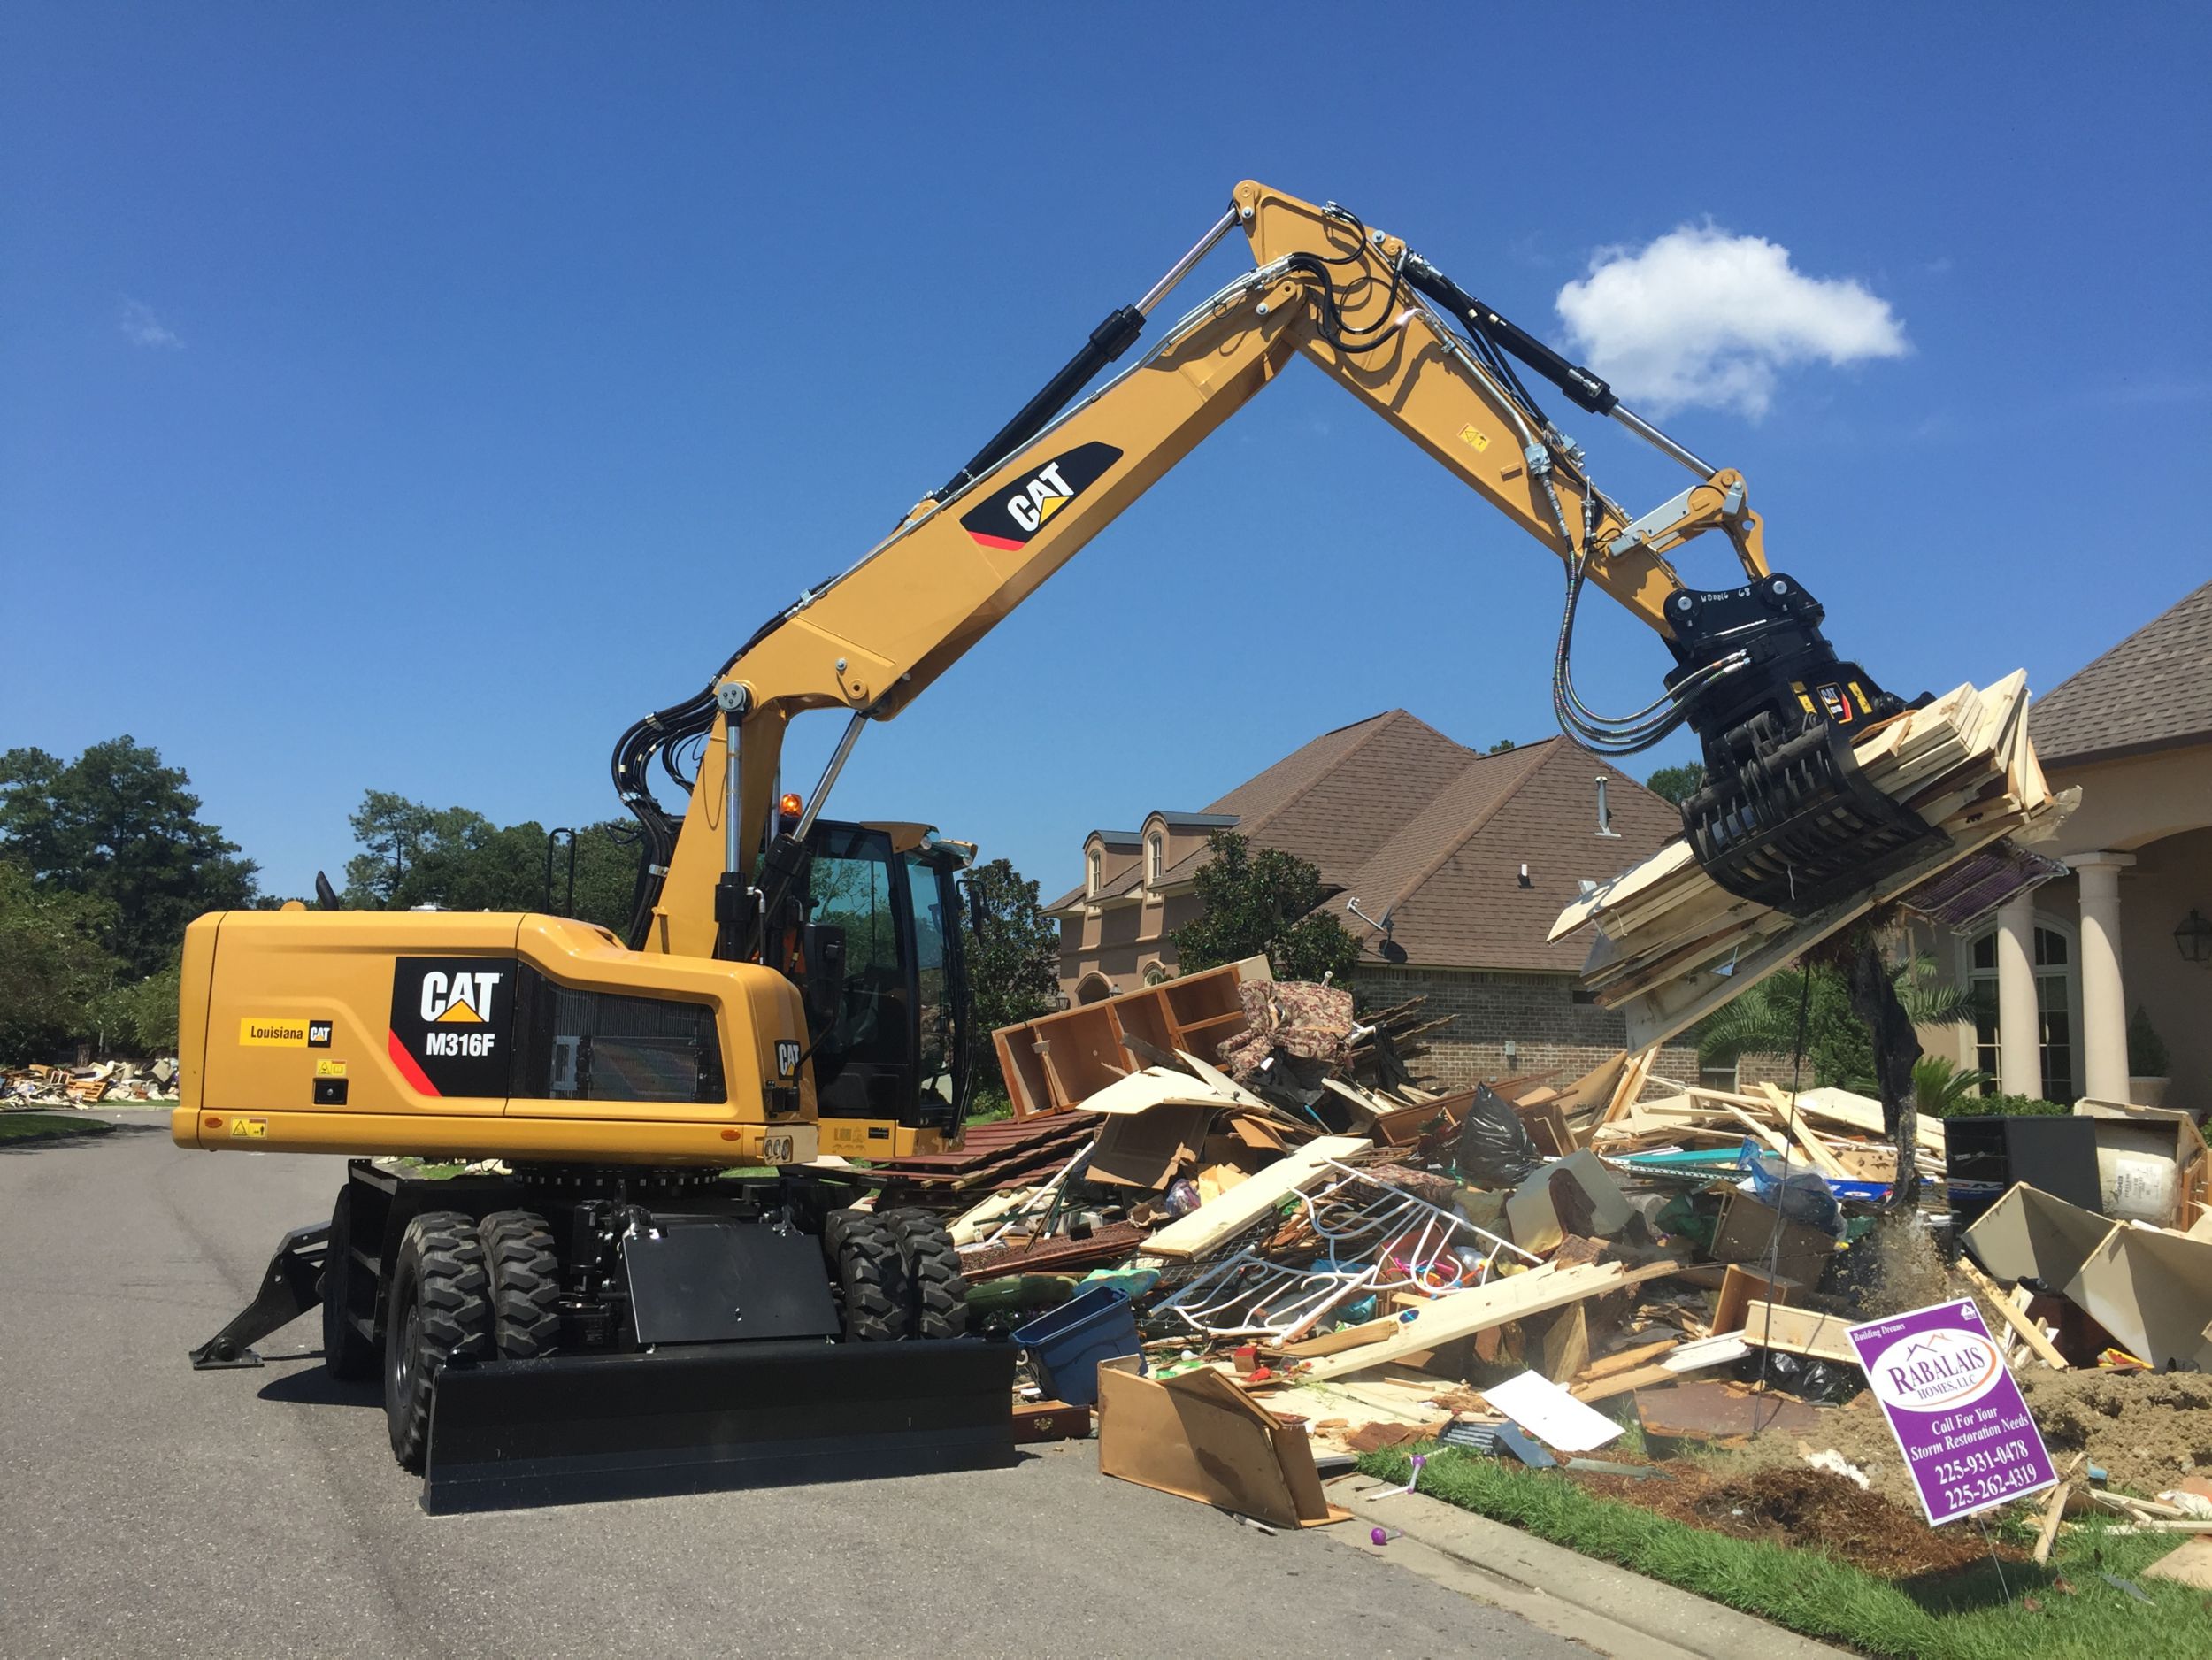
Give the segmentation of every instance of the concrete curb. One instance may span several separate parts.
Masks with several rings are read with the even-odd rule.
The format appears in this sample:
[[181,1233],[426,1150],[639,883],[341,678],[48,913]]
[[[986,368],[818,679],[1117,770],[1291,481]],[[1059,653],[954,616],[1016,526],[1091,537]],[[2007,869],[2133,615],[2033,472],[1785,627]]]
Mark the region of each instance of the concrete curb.
[[1323,1530],[1324,1536],[1397,1564],[1470,1597],[1511,1611],[1540,1628],[1621,1660],[1852,1660],[1849,1653],[1624,1569],[1544,1541],[1512,1527],[1418,1494],[1370,1499],[1373,1479],[1354,1474],[1328,1484],[1329,1498],[1366,1523],[1402,1531],[1385,1548],[1370,1543],[1365,1525],[1356,1531]]

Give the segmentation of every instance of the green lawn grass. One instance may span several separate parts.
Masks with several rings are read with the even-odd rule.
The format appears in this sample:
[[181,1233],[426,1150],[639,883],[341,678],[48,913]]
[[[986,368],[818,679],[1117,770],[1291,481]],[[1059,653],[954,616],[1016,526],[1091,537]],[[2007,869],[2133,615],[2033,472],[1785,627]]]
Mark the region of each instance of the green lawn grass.
[[37,1111],[0,1111],[0,1141],[39,1139],[78,1135],[100,1135],[109,1134],[114,1126],[104,1120],[65,1113]]
[[[2212,1652],[2212,1615],[2205,1593],[2134,1576],[2181,1542],[2177,1537],[2111,1536],[2102,1527],[2062,1533],[2050,1568],[2007,1563],[2001,1587],[1995,1564],[1985,1564],[1930,1587],[1881,1579],[1821,1554],[1709,1533],[1628,1504],[1595,1496],[1557,1472],[1531,1471],[1510,1462],[1448,1449],[1430,1451],[1418,1488],[1422,1493],[1800,1632],[1875,1655],[1920,1660],[2201,1660]],[[1372,1477],[1401,1482],[1409,1479],[1409,1449],[1394,1449],[1361,1458],[1360,1468]],[[2101,1575],[2132,1581],[2152,1602],[2144,1605]],[[2021,1524],[2008,1522],[2007,1526],[2016,1541],[2028,1537]]]

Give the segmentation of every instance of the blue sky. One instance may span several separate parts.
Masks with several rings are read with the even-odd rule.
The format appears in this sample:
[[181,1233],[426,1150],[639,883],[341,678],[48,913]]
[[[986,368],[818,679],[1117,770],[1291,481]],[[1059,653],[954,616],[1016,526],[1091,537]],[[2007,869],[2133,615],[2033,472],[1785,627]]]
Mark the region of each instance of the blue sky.
[[[1594,338],[1688,401],[1666,419],[1693,450],[1748,474],[1773,559],[1825,600],[1838,648],[1907,693],[2025,668],[2046,689],[2204,579],[2212,376],[2206,319],[2208,16],[2202,7],[1303,7],[127,6],[18,0],[0,16],[0,742],[63,751],[127,730],[189,771],[212,817],[289,893],[350,852],[345,818],[365,786],[549,824],[612,816],[605,753],[630,719],[692,691],[766,613],[857,556],[1001,424],[1110,307],[1135,298],[1249,177],[1355,207],[1534,332],[1567,342],[1563,288],[1657,268],[1654,247],[1781,248],[1797,293],[1857,305],[1857,345],[1801,328],[1745,344],[1689,296],[1689,340],[1617,309]],[[1205,802],[1317,732],[1398,705],[1474,745],[1545,736],[1559,576],[1550,558],[1302,365],[1199,450],[895,723],[866,733],[835,803],[846,816],[926,818],[1061,888],[1087,829]],[[1578,683],[1597,707],[1640,707],[1666,665],[1659,642],[1600,601],[1586,609]],[[1640,511],[1678,488],[1680,474],[1588,417],[1570,421],[1604,485]],[[809,777],[835,721],[796,730],[789,777]],[[1690,580],[1717,585],[1731,569],[1722,548],[1685,560]],[[1240,241],[1199,273],[1225,281]]]

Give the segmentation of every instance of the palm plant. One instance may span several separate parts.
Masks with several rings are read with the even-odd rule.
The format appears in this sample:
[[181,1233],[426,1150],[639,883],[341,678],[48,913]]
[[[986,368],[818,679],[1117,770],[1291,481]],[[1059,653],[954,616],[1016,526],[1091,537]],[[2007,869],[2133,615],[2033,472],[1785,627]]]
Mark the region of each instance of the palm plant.
[[1924,1054],[1914,1064],[1913,1079],[1916,1110],[1920,1114],[1947,1118],[1982,1095],[1994,1081],[1987,1073],[1974,1069],[1962,1069],[1948,1057]]

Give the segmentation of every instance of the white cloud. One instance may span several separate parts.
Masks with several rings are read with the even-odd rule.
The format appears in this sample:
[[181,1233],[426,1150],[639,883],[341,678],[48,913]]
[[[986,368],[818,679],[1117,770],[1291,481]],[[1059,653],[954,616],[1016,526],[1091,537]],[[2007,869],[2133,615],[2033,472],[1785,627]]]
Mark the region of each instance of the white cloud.
[[150,307],[137,300],[126,298],[121,307],[119,327],[126,338],[139,346],[160,349],[182,349],[182,338],[163,323]]
[[1781,369],[1815,360],[1833,365],[1902,356],[1909,350],[1901,324],[1886,302],[1853,280],[1810,278],[1793,267],[1787,249],[1754,235],[1733,235],[1709,225],[1679,227],[1640,249],[1610,248],[1599,251],[1586,277],[1563,286],[1555,304],[1578,350],[1624,398],[1662,412],[1693,405],[1735,409],[1755,419],[1767,413]]

